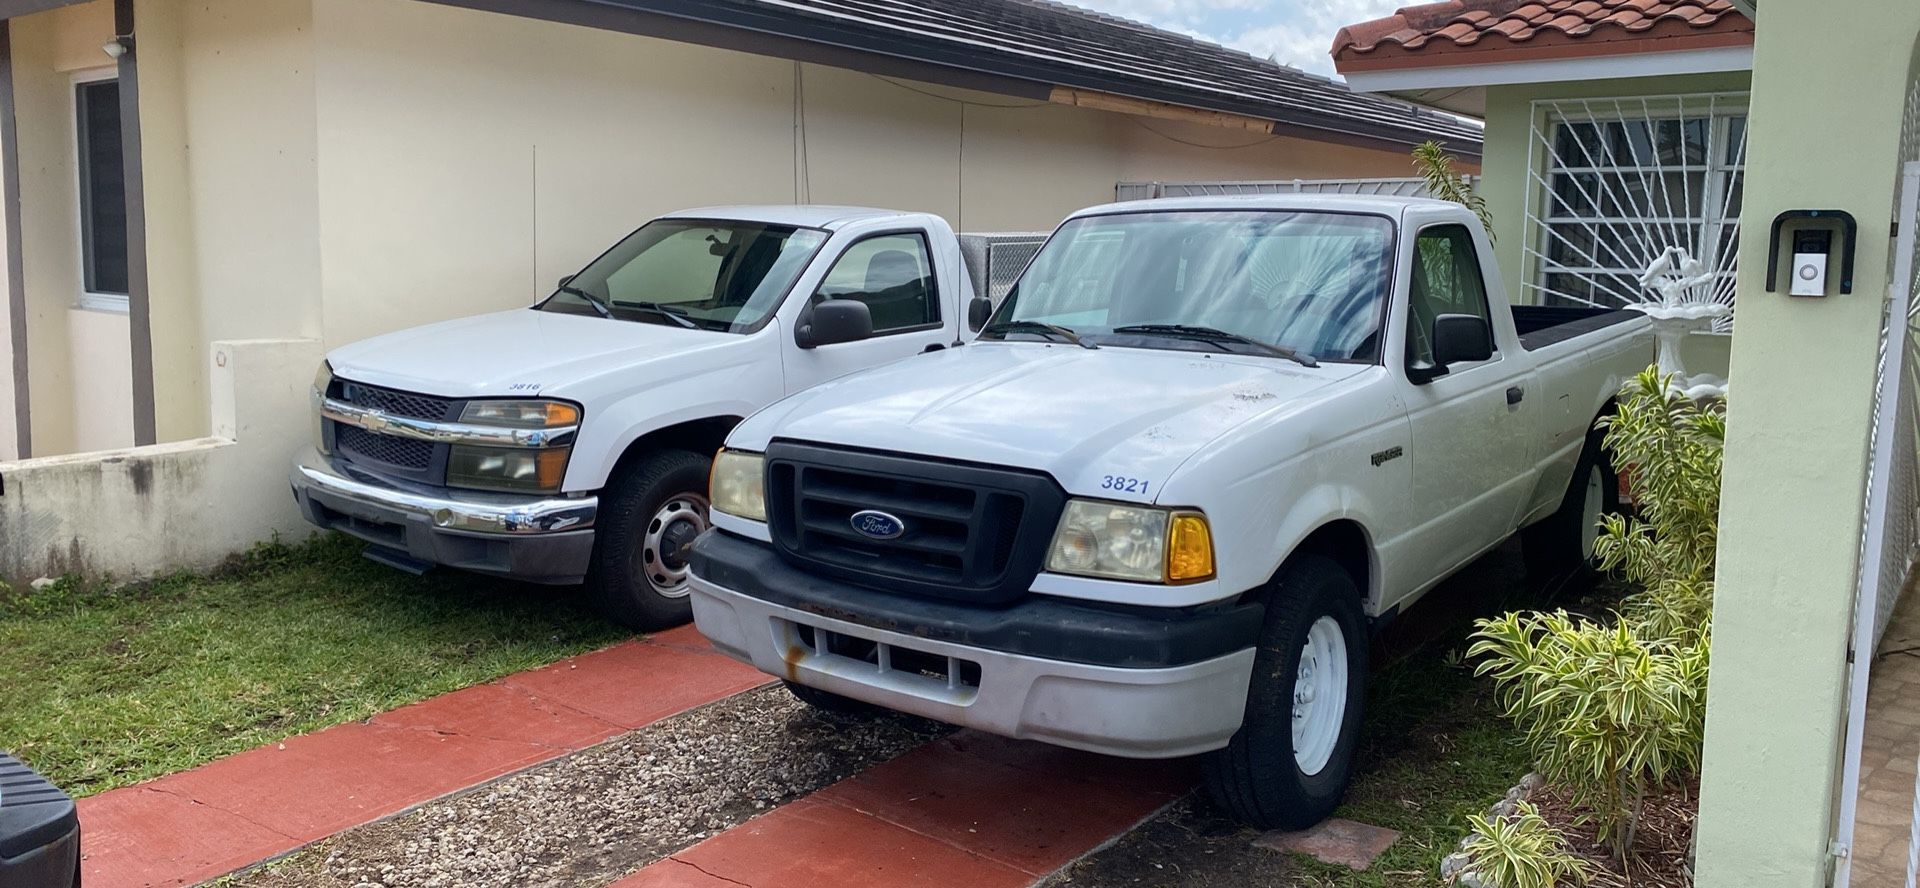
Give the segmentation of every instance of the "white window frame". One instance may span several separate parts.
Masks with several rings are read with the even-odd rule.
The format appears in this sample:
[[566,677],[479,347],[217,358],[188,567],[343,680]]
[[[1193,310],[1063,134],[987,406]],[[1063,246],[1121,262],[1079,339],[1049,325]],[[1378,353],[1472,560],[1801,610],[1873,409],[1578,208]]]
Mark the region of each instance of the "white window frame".
[[67,90],[69,118],[68,150],[74,161],[73,168],[74,223],[73,230],[78,288],[74,307],[81,310],[121,314],[130,314],[130,294],[94,293],[87,288],[86,209],[83,205],[84,195],[85,158],[80,155],[82,125],[78,94],[81,85],[119,80],[118,66],[110,65],[73,72]]
[[[1528,259],[1527,289],[1544,300],[1555,293],[1547,283],[1553,274],[1608,276],[1637,279],[1646,269],[1593,265],[1564,265],[1549,260],[1557,242],[1550,229],[1554,224],[1583,223],[1592,225],[1643,224],[1655,226],[1687,225],[1700,228],[1699,245],[1718,245],[1730,228],[1739,224],[1739,210],[1728,206],[1726,189],[1737,177],[1743,180],[1748,167],[1744,151],[1737,164],[1728,158],[1730,122],[1741,118],[1749,128],[1743,139],[1750,138],[1750,101],[1748,92],[1706,94],[1535,100],[1531,123],[1537,131],[1529,137],[1530,167],[1539,177],[1529,177],[1529,205],[1533,208],[1527,237],[1534,246]],[[1588,166],[1569,164],[1556,166],[1555,151],[1540,148],[1557,144],[1560,128],[1568,123],[1645,122],[1649,117],[1655,122],[1685,119],[1711,118],[1705,164]],[[1569,215],[1551,193],[1555,175],[1588,173],[1653,176],[1661,173],[1704,176],[1705,190],[1700,194],[1700,215],[1649,216],[1645,218]],[[1554,107],[1578,104],[1590,113],[1576,117],[1554,112]],[[1720,279],[1731,278],[1737,271],[1721,272]],[[1631,109],[1608,113],[1626,103]],[[1739,245],[1733,242],[1736,260]]]

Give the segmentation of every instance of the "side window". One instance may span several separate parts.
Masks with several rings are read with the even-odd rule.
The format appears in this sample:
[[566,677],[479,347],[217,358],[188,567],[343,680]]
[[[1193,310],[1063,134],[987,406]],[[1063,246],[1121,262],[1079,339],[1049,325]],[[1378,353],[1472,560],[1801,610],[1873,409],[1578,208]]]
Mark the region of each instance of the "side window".
[[870,309],[876,334],[940,323],[939,302],[928,244],[924,236],[916,232],[875,236],[854,244],[838,259],[812,297],[815,302],[831,299],[852,299],[866,303]]
[[1467,314],[1486,319],[1490,338],[1492,321],[1478,257],[1470,231],[1461,225],[1443,225],[1422,230],[1416,241],[1409,296],[1408,360],[1413,364],[1427,364],[1432,362],[1432,333],[1435,319],[1444,314]]

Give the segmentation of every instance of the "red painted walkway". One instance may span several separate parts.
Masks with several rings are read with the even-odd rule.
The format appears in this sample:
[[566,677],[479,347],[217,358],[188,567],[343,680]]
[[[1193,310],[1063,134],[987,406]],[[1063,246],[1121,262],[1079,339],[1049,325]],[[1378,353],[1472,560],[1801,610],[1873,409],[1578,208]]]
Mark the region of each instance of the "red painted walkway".
[[905,885],[965,888],[1023,888],[1121,834],[1190,789],[1194,778],[1190,762],[1141,762],[1114,759],[962,731],[790,803],[646,867],[609,888],[736,888],[740,885],[898,888]]
[[560,756],[770,681],[764,674],[714,652],[689,626],[451,693],[358,722],[335,726],[225,758],[195,769],[83,799],[78,803],[84,835],[84,881],[89,888],[193,884],[293,850],[310,842]]

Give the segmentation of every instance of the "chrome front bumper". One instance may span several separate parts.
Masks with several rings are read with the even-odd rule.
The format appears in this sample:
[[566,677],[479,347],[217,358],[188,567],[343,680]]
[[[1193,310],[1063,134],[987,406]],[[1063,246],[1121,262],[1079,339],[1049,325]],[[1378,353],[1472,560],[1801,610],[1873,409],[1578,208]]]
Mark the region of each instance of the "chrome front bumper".
[[307,518],[320,527],[340,530],[417,561],[546,583],[578,583],[585,575],[591,554],[598,497],[540,497],[405,486],[344,466],[308,446],[296,458],[289,475],[293,492]]

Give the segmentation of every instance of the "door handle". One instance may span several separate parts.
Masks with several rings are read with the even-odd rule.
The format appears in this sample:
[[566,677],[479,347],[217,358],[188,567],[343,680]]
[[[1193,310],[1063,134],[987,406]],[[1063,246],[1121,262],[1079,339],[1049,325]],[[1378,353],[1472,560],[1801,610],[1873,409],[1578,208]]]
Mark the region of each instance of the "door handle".
[[1524,389],[1518,386],[1514,386],[1506,389],[1506,402],[1509,406],[1518,405],[1524,398]]

